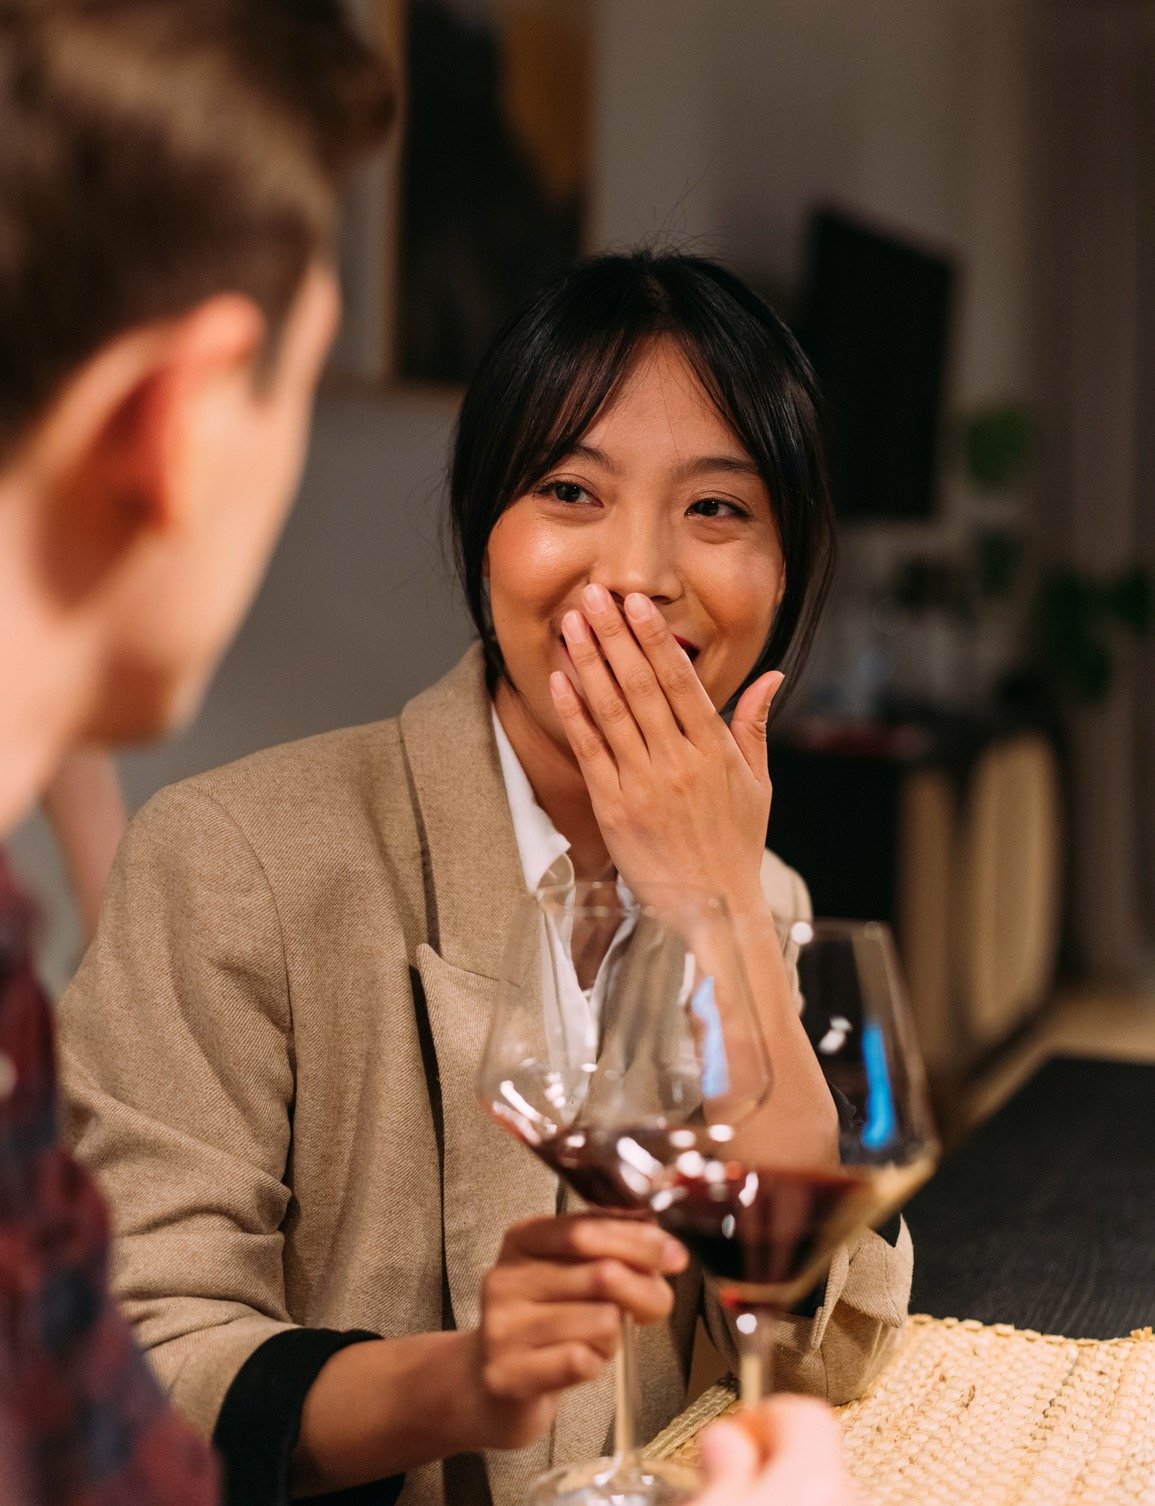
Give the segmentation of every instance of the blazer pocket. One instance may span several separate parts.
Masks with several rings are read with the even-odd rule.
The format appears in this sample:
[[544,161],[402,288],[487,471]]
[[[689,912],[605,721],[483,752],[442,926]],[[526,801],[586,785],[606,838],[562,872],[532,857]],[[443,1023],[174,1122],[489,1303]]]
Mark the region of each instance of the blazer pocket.
[[469,1329],[480,1320],[480,1284],[497,1257],[508,1226],[533,1217],[552,1215],[556,1208],[557,1181],[552,1172],[485,1112],[477,1093],[477,1077],[497,989],[496,981],[447,964],[427,943],[417,948],[417,967],[425,999],[439,1076],[443,1133],[442,1170],[442,1216],[448,1281],[456,1327]]

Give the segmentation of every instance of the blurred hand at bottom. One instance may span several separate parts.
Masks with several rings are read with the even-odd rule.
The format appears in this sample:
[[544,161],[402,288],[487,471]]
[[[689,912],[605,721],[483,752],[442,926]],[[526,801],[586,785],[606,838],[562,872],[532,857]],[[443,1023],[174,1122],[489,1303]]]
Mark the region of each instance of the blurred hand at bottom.
[[780,1395],[747,1415],[715,1424],[702,1435],[701,1466],[706,1488],[692,1506],[864,1506],[845,1469],[838,1425],[828,1408],[812,1398]]

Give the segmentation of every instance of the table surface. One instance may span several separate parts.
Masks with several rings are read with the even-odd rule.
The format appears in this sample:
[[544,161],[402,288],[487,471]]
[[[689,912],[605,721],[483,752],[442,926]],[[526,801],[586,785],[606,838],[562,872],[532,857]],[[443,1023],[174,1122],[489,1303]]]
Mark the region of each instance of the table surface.
[[1087,1338],[1117,1338],[1155,1322],[1155,1065],[1057,1058],[1044,1065],[989,1121],[945,1159],[936,1175],[911,1203],[906,1214],[916,1248],[911,1310]]

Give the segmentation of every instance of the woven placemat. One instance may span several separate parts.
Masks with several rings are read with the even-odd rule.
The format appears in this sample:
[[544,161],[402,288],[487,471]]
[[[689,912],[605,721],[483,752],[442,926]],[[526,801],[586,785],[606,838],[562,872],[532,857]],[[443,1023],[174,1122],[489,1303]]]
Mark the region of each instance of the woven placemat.
[[[846,1453],[857,1487],[873,1506],[1097,1506],[1131,1503],[1155,1506],[1155,1340],[1150,1329],[1111,1341],[1076,1340],[968,1321],[917,1316],[909,1319],[899,1351],[865,1397],[838,1410]],[[707,1423],[737,1407],[732,1385],[724,1382],[712,1388],[656,1438],[647,1453],[695,1464],[697,1434]]]

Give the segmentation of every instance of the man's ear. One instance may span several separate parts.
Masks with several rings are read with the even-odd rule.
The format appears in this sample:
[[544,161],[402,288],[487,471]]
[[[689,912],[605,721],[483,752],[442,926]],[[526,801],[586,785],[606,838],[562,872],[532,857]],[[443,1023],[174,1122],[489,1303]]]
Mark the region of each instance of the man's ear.
[[162,359],[123,406],[108,434],[125,460],[125,468],[147,510],[147,521],[152,528],[167,531],[184,526],[191,490],[186,483],[197,449],[216,428],[212,418],[205,422],[208,406],[219,396],[240,385],[249,392],[256,383],[266,335],[266,321],[254,301],[239,294],[219,294],[206,301],[179,321]]
[[191,493],[185,481],[198,438],[198,419],[207,401],[228,383],[254,379],[265,336],[265,321],[254,301],[241,295],[222,293],[177,319],[128,331],[110,341],[72,373],[43,416],[24,450],[24,471],[45,502],[42,556],[54,589],[72,601],[86,593],[140,541],[184,526]]

